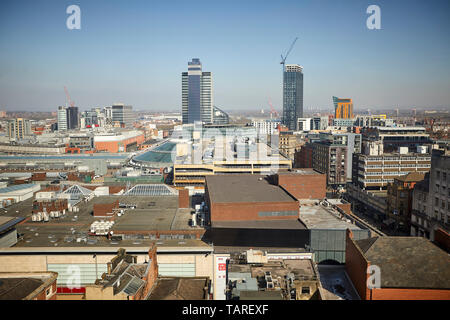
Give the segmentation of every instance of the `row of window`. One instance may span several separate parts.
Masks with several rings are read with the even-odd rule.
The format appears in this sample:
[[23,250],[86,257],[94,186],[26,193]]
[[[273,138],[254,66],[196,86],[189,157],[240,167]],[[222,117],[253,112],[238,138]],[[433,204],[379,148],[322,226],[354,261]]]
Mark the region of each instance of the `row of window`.
[[370,169],[374,169],[393,168],[429,168],[432,166],[429,164],[403,164],[399,165],[366,165],[361,168]]
[[440,208],[445,209],[446,207],[446,202],[447,204],[447,208],[450,212],[450,201],[447,202],[446,200],[442,200],[437,197],[435,197],[435,206],[438,207],[439,207],[439,203],[441,204]]
[[366,162],[369,161],[405,161],[410,160],[427,161],[431,161],[431,157],[400,157],[402,158],[394,157],[371,157],[363,160]]

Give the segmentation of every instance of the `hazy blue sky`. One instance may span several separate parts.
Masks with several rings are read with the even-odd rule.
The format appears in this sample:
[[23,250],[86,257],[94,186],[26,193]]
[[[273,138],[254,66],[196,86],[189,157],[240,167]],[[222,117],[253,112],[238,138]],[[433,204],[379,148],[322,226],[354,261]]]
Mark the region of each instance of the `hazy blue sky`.
[[[300,37],[286,62],[304,65],[304,108],[332,106],[331,95],[354,98],[355,107],[416,106],[450,106],[450,1],[421,1],[407,0],[371,1],[359,0],[231,1],[135,1],[113,0],[70,1],[62,0],[4,1],[0,3],[0,109],[48,111],[66,103],[63,86],[67,86],[72,98],[81,109],[121,102],[133,105],[135,109],[181,110],[181,72],[187,71],[187,61],[196,56],[202,61],[204,71],[213,71],[215,105],[227,110],[268,108],[267,100],[270,96],[276,109],[281,109],[282,72],[279,55],[286,51],[295,37]],[[66,25],[66,7],[75,3],[81,7],[81,30],[67,30]],[[367,8],[372,3],[381,7],[381,30],[370,30],[366,28]]]

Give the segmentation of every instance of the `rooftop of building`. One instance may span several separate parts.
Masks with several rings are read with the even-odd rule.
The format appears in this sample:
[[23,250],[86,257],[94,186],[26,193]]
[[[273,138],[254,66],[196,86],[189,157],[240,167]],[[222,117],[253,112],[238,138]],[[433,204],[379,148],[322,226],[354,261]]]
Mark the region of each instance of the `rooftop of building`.
[[231,256],[227,269],[228,273],[228,278],[231,282],[232,292],[232,296],[240,298],[241,291],[254,291],[252,292],[279,290],[294,285],[303,281],[318,281],[318,274],[313,261],[309,259],[265,259],[247,263],[243,254],[235,254]]
[[217,175],[213,176],[206,176],[206,183],[209,195],[212,202],[217,203],[255,202],[293,202],[297,201],[281,188],[275,185],[270,184],[266,176],[258,175]]
[[202,300],[207,299],[207,290],[209,281],[208,277],[158,277],[154,286],[147,300]]
[[136,263],[136,257],[129,254],[123,249],[119,249],[117,256],[114,257],[111,262],[111,273],[107,272],[103,274],[101,279],[97,279],[95,283],[97,285],[102,285],[104,288],[109,287],[113,287],[114,295],[118,294],[123,292],[129,296],[134,296],[145,285],[145,281],[141,278],[147,276],[149,268],[152,262],[148,263]]
[[420,237],[389,237],[374,237],[366,239],[354,241],[370,264],[378,266],[381,271],[381,288],[404,288],[427,289],[450,289],[450,258],[447,253],[432,243],[427,239]]
[[[109,240],[103,236],[89,236],[90,227],[93,222],[110,219],[101,217],[93,217],[92,212],[95,204],[111,204],[118,200],[120,204],[136,205],[135,209],[128,208],[123,216],[115,216],[112,229],[116,235],[126,231],[130,233],[168,231],[176,232],[180,230],[204,230],[199,227],[193,228],[188,225],[191,218],[190,209],[178,209],[178,196],[157,196],[153,197],[131,196],[98,196],[87,202],[82,201],[77,205],[79,212],[67,212],[61,217],[51,219],[47,222],[30,220],[33,201],[31,198],[0,210],[0,215],[6,223],[5,215],[12,218],[27,219],[20,223],[14,222],[20,237],[16,247],[114,247],[127,245],[137,247],[156,242],[165,242],[169,240],[158,240],[149,236],[133,240]],[[173,242],[174,246],[184,245],[192,239],[184,239]]]
[[[82,242],[78,243],[74,241],[66,243],[62,240],[59,240],[54,243],[50,243],[49,239],[45,239],[46,235],[32,243],[27,243],[21,239],[14,247],[4,248],[0,248],[0,253],[7,254],[17,253],[24,254],[40,254],[44,253],[53,254],[78,254],[82,253],[91,254],[99,254],[103,253],[111,254],[115,254],[119,248],[125,248],[127,252],[138,253],[148,253],[149,248],[153,245],[157,245],[157,253],[185,252],[211,252],[215,249],[209,244],[199,239],[164,239],[156,240],[146,239],[124,240],[119,241],[115,240],[109,240],[104,237],[89,237],[87,242]],[[90,242],[91,238],[96,241]]]
[[311,168],[305,168],[297,169],[299,168],[295,168],[289,171],[281,171],[276,174],[280,175],[322,175],[321,173]]
[[397,177],[394,179],[403,182],[417,182],[421,181],[425,178],[425,174],[424,173],[416,172],[411,172],[407,174]]
[[429,172],[428,172],[424,175],[424,179],[416,183],[414,188],[415,190],[419,190],[424,192],[428,192],[429,190]]
[[[356,224],[352,224],[350,220],[344,217],[338,212],[329,206],[325,206],[320,204],[320,200],[300,200],[300,219],[307,229],[328,229],[344,230],[348,228],[351,229],[360,229]],[[328,202],[335,205],[340,203],[340,201],[331,199]]]
[[0,272],[0,300],[27,300],[32,298],[39,293],[39,288],[43,289],[51,284],[56,279],[57,275],[55,272],[23,272],[19,273],[13,272]]
[[403,127],[392,127],[378,126],[374,126],[369,128],[371,128],[376,129],[380,131],[424,131],[427,129],[424,127],[409,126]]
[[362,154],[358,154],[358,156],[362,157],[371,158],[384,157],[382,158],[391,157],[406,157],[410,156],[419,157],[424,157],[431,158],[431,155],[427,153],[422,153],[410,152],[406,153],[392,152],[386,152],[380,155],[374,155]]
[[265,300],[283,300],[283,297],[280,290],[268,291],[258,291],[244,290],[240,290],[239,300],[260,300],[258,301]]
[[0,217],[0,234],[8,230],[13,227],[25,219],[20,217],[1,216]]
[[36,184],[19,184],[17,185],[12,185],[5,188],[1,188],[0,190],[0,194],[8,193],[12,193],[20,191],[22,191],[33,188],[37,186]]

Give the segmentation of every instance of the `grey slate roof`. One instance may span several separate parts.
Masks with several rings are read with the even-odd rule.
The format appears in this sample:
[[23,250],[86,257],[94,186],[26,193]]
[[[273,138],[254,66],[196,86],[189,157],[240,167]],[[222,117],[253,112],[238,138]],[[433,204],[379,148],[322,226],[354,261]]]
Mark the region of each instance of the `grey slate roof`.
[[228,203],[251,202],[293,202],[297,201],[281,188],[275,185],[272,185],[265,176],[259,175],[249,175],[244,174],[240,175],[218,175],[206,176],[206,183],[211,201],[214,203]]
[[368,239],[354,241],[371,265],[376,265],[380,268],[381,274],[381,288],[409,288],[432,289],[450,289],[450,256],[444,251],[425,238],[419,237],[376,237]]

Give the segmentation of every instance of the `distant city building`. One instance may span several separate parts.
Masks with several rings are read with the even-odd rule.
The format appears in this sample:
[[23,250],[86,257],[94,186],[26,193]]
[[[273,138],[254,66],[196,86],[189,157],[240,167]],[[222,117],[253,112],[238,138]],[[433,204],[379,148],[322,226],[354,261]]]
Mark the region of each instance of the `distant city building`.
[[353,127],[355,122],[355,121],[353,118],[345,119],[338,118],[337,120],[336,118],[332,120],[333,122],[333,126],[336,127]]
[[278,127],[281,123],[281,121],[273,119],[267,119],[265,120],[256,120],[252,121],[252,125],[256,128],[258,134],[263,135],[272,135],[276,133]]
[[213,123],[213,95],[212,72],[202,72],[202,65],[199,59],[194,58],[191,62],[188,62],[188,72],[182,72],[182,121],[184,124],[199,121],[206,123]]
[[144,134],[140,131],[133,130],[135,131],[125,131],[118,134],[114,134],[94,135],[94,143],[95,149],[99,152],[109,152],[111,153],[136,151],[138,149],[138,145],[144,142],[145,138]]
[[352,119],[354,118],[353,111],[353,106],[352,99],[343,99],[333,96],[333,102],[335,110],[335,119]]
[[98,125],[98,116],[97,112],[93,109],[91,110],[82,112],[81,115],[80,120],[80,124],[81,128],[91,127],[97,125]]
[[66,109],[67,113],[67,129],[70,130],[78,129],[79,127],[79,120],[78,107],[69,107]]
[[67,117],[67,108],[63,106],[59,106],[58,108],[57,115],[58,131],[67,131],[68,129],[68,125],[67,127],[68,122]]
[[111,107],[111,118],[113,125],[117,123],[119,127],[123,127],[128,128],[132,127],[133,121],[133,117],[132,106],[127,106],[123,104],[113,104]]
[[325,116],[326,117],[313,117],[312,120],[311,126],[311,130],[323,130],[327,129],[329,122],[329,118]]
[[409,152],[417,152],[417,148],[424,146],[430,148],[432,143],[429,135],[424,127],[366,127],[361,129],[363,140],[370,141],[381,141],[383,144],[384,152],[393,152],[397,151],[399,147],[407,147]]
[[375,126],[386,127],[390,127],[395,126],[395,122],[394,119],[391,119],[387,118],[385,114],[384,114],[379,115],[361,116],[356,116],[354,123],[354,126],[363,127],[370,127]]
[[213,109],[213,123],[216,124],[229,124],[229,115],[218,107],[214,106]]
[[299,65],[295,64],[286,64],[283,75],[283,114],[282,123],[290,129],[288,130],[297,130],[297,119],[303,117],[303,67]]
[[312,127],[312,118],[298,118],[297,121],[297,130],[300,131],[310,131]]
[[79,120],[78,107],[69,107],[59,106],[58,109],[57,113],[58,131],[62,131],[73,130],[79,128]]
[[22,118],[16,118],[18,119],[9,120],[8,123],[8,135],[11,139],[15,139],[20,140],[31,134],[31,125],[30,121]]

